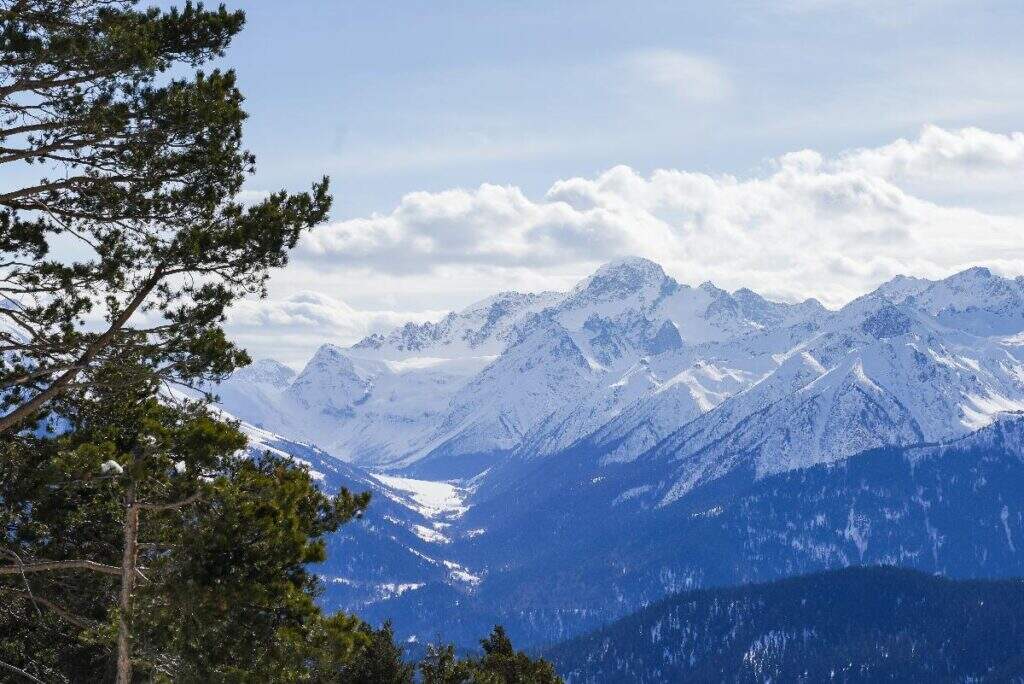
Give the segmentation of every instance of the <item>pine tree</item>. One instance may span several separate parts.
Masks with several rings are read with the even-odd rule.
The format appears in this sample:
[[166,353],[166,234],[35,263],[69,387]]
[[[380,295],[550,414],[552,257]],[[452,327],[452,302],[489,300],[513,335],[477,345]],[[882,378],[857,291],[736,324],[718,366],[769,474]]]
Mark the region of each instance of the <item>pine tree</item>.
[[450,644],[442,646],[430,644],[428,648],[426,654],[418,665],[422,678],[423,684],[462,684],[473,681],[474,667],[471,661],[457,659],[454,646]]
[[477,667],[481,672],[496,676],[503,684],[553,684],[561,681],[551,664],[543,659],[533,660],[527,654],[515,650],[503,627],[497,625],[487,639],[480,641],[484,654]]
[[[181,10],[138,9],[134,0],[0,0],[0,169],[26,168],[39,179],[0,191],[0,517],[5,535],[0,550],[0,671],[38,681],[262,682],[413,681],[414,667],[406,663],[389,624],[376,631],[349,614],[324,615],[315,603],[321,585],[307,565],[325,560],[323,537],[363,511],[370,497],[344,491],[331,500],[318,490],[306,469],[269,453],[244,458],[245,436],[209,411],[208,400],[181,400],[163,388],[217,381],[248,360],[221,329],[227,307],[241,295],[263,295],[270,270],[282,266],[303,232],[325,219],[331,203],[326,177],[305,194],[275,193],[251,206],[235,201],[255,159],[241,147],[242,101],[232,70],[171,77],[219,57],[244,24],[243,14],[186,3]],[[479,660],[456,660],[452,649],[439,650],[423,670],[443,681],[558,682],[549,664],[516,651],[497,627]]]
[[321,588],[319,579],[306,566],[325,560],[323,535],[333,531],[367,506],[368,495],[354,496],[344,491],[332,502],[318,490],[307,471],[269,453],[255,458],[235,461],[215,493],[189,511],[177,539],[176,549],[159,563],[162,586],[140,597],[147,618],[140,639],[149,646],[153,661],[173,655],[167,668],[174,681],[268,681],[325,682],[370,643],[359,619],[343,614],[326,617],[314,602]]
[[515,650],[503,627],[497,625],[488,637],[480,642],[483,650],[483,657],[458,659],[453,645],[429,646],[426,655],[418,665],[424,684],[557,684],[562,682],[550,662],[543,659],[532,660],[527,654]]
[[95,384],[64,396],[57,405],[64,422],[62,435],[6,440],[0,464],[0,496],[7,538],[4,553],[13,561],[0,567],[0,589],[19,610],[5,629],[4,663],[71,681],[106,679],[116,672],[119,681],[130,681],[132,668],[179,681],[244,681],[261,673],[280,672],[282,680],[305,681],[319,668],[333,668],[353,657],[365,640],[357,619],[342,615],[327,619],[314,604],[320,584],[305,566],[325,559],[323,537],[365,509],[370,497],[342,491],[333,501],[320,492],[306,470],[271,454],[239,458],[247,440],[236,428],[212,416],[202,402],[170,402],[158,396],[159,376],[126,354],[98,370]]
[[368,643],[359,653],[352,663],[344,667],[338,672],[336,681],[353,682],[373,682],[377,684],[412,684],[415,670],[414,666],[405,662],[402,649],[394,642],[394,634],[390,622],[385,622],[382,628],[375,630],[365,624],[360,631],[368,638]]
[[[32,424],[62,392],[91,381],[90,371],[102,365],[116,347],[142,351],[165,380],[183,383],[220,378],[248,358],[227,340],[220,327],[226,307],[238,296],[264,293],[269,269],[281,266],[303,231],[324,220],[330,205],[326,178],[301,194],[277,193],[250,207],[233,201],[255,160],[240,146],[244,111],[233,71],[196,72],[190,77],[168,75],[199,66],[222,53],[244,24],[243,13],[186,4],[182,10],[135,9],[137,2],[126,0],[0,0],[0,168],[38,179],[0,191],[0,411],[0,435]],[[105,321],[98,329],[84,325],[84,316]],[[56,257],[52,248],[59,242],[63,248]]]

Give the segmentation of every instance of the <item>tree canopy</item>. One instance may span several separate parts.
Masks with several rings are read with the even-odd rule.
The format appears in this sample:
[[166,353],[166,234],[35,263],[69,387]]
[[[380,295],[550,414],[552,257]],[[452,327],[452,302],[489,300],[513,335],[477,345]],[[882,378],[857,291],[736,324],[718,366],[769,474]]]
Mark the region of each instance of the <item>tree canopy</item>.
[[[331,498],[318,489],[308,470],[290,459],[253,450],[239,426],[213,410],[208,395],[170,391],[174,385],[206,385],[249,361],[221,329],[228,307],[239,297],[264,294],[270,270],[282,266],[304,232],[325,220],[331,203],[326,177],[302,193],[272,192],[253,204],[238,199],[256,160],[242,147],[243,101],[233,71],[209,68],[244,25],[243,13],[189,2],[179,9],[140,8],[135,0],[0,0],[0,166],[9,182],[0,192],[0,524],[0,672],[26,681],[287,682],[413,682],[415,672],[388,624],[376,629],[347,613],[327,615],[316,605],[321,583],[311,566],[326,559],[324,537],[363,513],[371,497],[343,490]],[[515,651],[503,630],[496,627],[479,658],[456,659],[453,647],[434,648],[419,669],[427,682],[558,682],[549,664]]]
[[452,645],[431,645],[419,666],[424,684],[557,684],[562,681],[555,671],[551,663],[542,658],[534,659],[524,652],[516,650],[503,627],[497,625],[488,637],[480,642],[483,653],[480,657],[458,657]]
[[[88,682],[109,678],[114,642],[123,629],[130,637],[135,669],[175,681],[249,681],[262,673],[281,672],[281,681],[309,681],[310,672],[345,662],[367,641],[353,615],[324,616],[315,604],[320,582],[307,566],[325,559],[323,538],[366,508],[370,497],[342,491],[333,500],[320,492],[305,469],[272,454],[238,455],[246,445],[245,435],[210,413],[202,402],[169,403],[156,396],[157,375],[128,358],[102,367],[86,398],[73,391],[59,400],[67,423],[64,434],[3,441],[0,457],[0,519],[7,533],[0,591],[8,608],[2,629],[23,659],[17,665],[54,678]],[[130,603],[118,601],[126,576],[135,579]],[[133,513],[139,517],[133,540],[125,539],[126,521]],[[126,572],[125,549],[133,555]]]
[[239,296],[264,294],[269,270],[283,265],[303,231],[323,221],[331,205],[326,177],[304,193],[277,192],[252,205],[236,201],[245,178],[254,168],[254,157],[242,148],[243,100],[233,70],[187,71],[220,56],[243,25],[244,14],[187,3],[180,9],[135,9],[136,2],[112,0],[0,0],[0,169],[21,182],[0,192],[0,433],[23,427],[44,413],[55,397],[77,384],[89,384],[90,374],[115,348],[140,350],[165,381],[182,383],[221,378],[248,358],[225,338],[221,326],[227,306]]

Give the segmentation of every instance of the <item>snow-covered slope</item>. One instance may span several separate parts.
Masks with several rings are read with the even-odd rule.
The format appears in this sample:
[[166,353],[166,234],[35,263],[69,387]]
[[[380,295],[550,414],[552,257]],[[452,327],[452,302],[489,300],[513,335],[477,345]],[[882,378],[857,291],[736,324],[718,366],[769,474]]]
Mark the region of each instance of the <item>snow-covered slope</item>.
[[[905,290],[906,298],[914,297],[913,304],[933,316],[940,322],[953,328],[961,329],[981,336],[1014,334],[1024,329],[1024,275],[1013,280],[996,276],[987,268],[977,267],[962,272],[944,280],[933,282],[903,278],[897,280],[904,284],[913,281],[916,286]],[[893,300],[898,303],[906,300],[894,295]]]
[[[381,610],[386,614],[392,601],[420,594],[440,593],[455,596],[467,596],[473,593],[482,579],[477,570],[457,559],[456,544],[464,533],[454,526],[468,508],[467,500],[472,490],[454,484],[395,477],[370,472],[342,461],[311,445],[297,442],[243,422],[239,426],[249,439],[249,451],[254,453],[268,451],[306,466],[320,487],[331,495],[343,488],[356,492],[370,491],[372,495],[371,505],[361,519],[348,523],[327,539],[329,559],[315,569],[324,582],[323,604],[333,609],[359,610],[362,615]],[[424,632],[423,639],[434,636]]]
[[461,358],[499,355],[507,345],[514,326],[532,314],[537,313],[559,301],[563,295],[559,293],[523,294],[515,292],[503,292],[487,298],[459,312],[450,313],[439,322],[418,324],[408,323],[386,335],[376,334],[362,340],[351,347],[349,352],[357,357],[396,360],[414,358]]
[[236,375],[221,384],[217,391],[224,407],[248,421],[300,440],[318,444],[344,460],[370,464],[392,462],[418,450],[442,418],[448,399],[490,361],[490,357],[445,358],[435,357],[409,357],[399,360],[363,358],[330,344],[321,347],[294,381],[285,386],[269,387]]
[[[746,290],[733,296],[707,284],[696,289],[676,283],[657,264],[639,258],[609,263],[568,293],[498,294],[431,324],[408,324],[388,334],[371,336],[346,349],[325,343],[298,375],[270,360],[260,361],[221,384],[217,390],[224,408],[252,423],[321,446],[349,461],[387,467],[437,464],[438,472],[468,476],[485,469],[497,456],[531,444],[549,453],[597,429],[637,401],[671,402],[689,367],[701,360],[679,352],[694,344],[790,324],[816,322],[824,310],[815,303],[791,306],[769,302]],[[727,392],[715,387],[693,390],[698,411],[705,410],[735,389],[734,381]],[[657,369],[648,378],[644,367]]]
[[627,462],[642,456],[681,463],[670,497],[744,462],[762,474],[838,459],[872,446],[948,438],[987,425],[999,412],[1023,408],[1024,278],[1004,279],[978,267],[939,281],[899,277],[833,313],[812,299],[796,305],[771,302],[745,288],[730,294],[707,282],[695,288],[677,282],[650,260],[632,258],[606,264],[567,293],[501,293],[434,323],[406,325],[386,335],[374,335],[348,348],[324,345],[297,376],[275,362],[263,361],[229,379],[218,389],[224,407],[250,422],[321,446],[352,462],[440,477],[472,477],[514,452],[528,458],[553,455],[583,440],[604,453],[604,462]]
[[[420,469],[439,460],[451,463],[468,457],[507,452],[520,444],[525,433],[558,408],[571,404],[590,387],[597,372],[564,328],[548,318],[542,316],[532,319],[530,325],[519,331],[520,339],[459,391],[452,399],[445,417],[422,454]],[[473,473],[471,467],[460,472]]]
[[[885,483],[884,455],[912,444],[953,443],[1024,408],[1024,279],[1005,279],[978,268],[938,281],[900,277],[833,312],[812,301],[794,304],[773,303],[746,289],[729,293],[708,283],[695,287],[678,283],[651,261],[628,259],[606,265],[567,293],[502,294],[428,325],[410,325],[345,348],[325,344],[298,375],[270,361],[243,370],[219,387],[224,405],[243,418],[297,442],[314,444],[350,463],[337,466],[359,474],[368,465],[379,474],[365,475],[387,511],[370,523],[372,535],[350,537],[333,569],[335,604],[381,618],[404,615],[416,635],[441,622],[471,641],[492,617],[512,625],[537,643],[603,621],[618,610],[715,577],[755,576],[766,554],[756,551],[781,533],[771,518],[772,483],[818,478],[826,489],[855,454],[876,448],[876,483]],[[848,563],[867,537],[859,516],[896,525],[891,501],[884,510],[831,512],[828,529],[814,527],[814,547],[772,548],[772,577],[788,568]],[[728,502],[752,488],[760,492],[755,516],[732,511],[733,554],[727,568],[675,530],[702,529],[703,545],[714,545],[716,519]],[[922,509],[923,527],[899,527],[915,544],[886,538],[883,556],[922,565],[921,550],[938,523]],[[594,581],[580,582],[580,566],[606,568]],[[571,587],[573,601],[561,605],[557,587]],[[973,505],[998,504],[965,490]],[[374,561],[373,542],[385,550],[386,562]],[[1003,557],[999,572],[1018,567]],[[856,501],[855,482],[843,494]]]
[[[472,421],[502,439],[493,443],[493,449],[515,450],[528,457],[555,453],[594,432],[626,413],[650,429],[658,437],[707,410],[758,379],[774,365],[769,352],[783,350],[793,343],[794,335],[777,335],[781,330],[799,329],[801,334],[817,329],[826,311],[815,302],[791,305],[769,302],[747,290],[732,295],[707,283],[695,289],[675,282],[655,263],[639,258],[609,263],[581,283],[561,301],[519,327],[525,331],[492,366],[474,380],[468,397],[459,396],[451,420],[458,421],[467,404],[490,413],[490,421]],[[723,357],[723,342],[756,334],[763,335],[765,350],[756,355],[739,345]],[[618,445],[626,458],[651,444],[638,442],[632,445]]]
[[822,331],[794,349],[776,370],[742,393],[683,426],[644,457],[676,463],[672,483],[662,494],[662,505],[675,500],[700,484],[722,476],[739,467],[748,467],[759,477],[841,459],[868,448],[952,439],[990,424],[1001,413],[1024,410],[1024,341],[1014,337],[979,337],[960,329],[947,327],[907,299],[896,305],[883,297],[871,296],[854,302],[834,315]]

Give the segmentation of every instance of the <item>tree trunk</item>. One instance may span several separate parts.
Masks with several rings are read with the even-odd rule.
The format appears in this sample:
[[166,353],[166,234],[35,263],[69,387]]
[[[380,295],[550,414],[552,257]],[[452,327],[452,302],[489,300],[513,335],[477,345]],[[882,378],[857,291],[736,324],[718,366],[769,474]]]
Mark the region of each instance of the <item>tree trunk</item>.
[[124,524],[123,554],[121,572],[121,586],[119,608],[119,626],[117,644],[117,684],[130,684],[132,677],[131,646],[131,627],[130,620],[132,595],[136,573],[137,546],[139,523],[139,507],[135,499],[135,486],[133,482],[126,490],[126,510]]

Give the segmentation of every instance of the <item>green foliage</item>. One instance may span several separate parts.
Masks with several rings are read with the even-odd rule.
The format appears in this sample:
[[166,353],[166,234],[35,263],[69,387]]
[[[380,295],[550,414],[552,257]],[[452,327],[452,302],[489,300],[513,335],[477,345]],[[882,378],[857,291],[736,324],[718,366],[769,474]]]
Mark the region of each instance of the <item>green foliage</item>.
[[[324,220],[331,204],[326,177],[304,194],[274,193],[250,206],[236,201],[246,175],[254,170],[254,158],[242,148],[243,100],[233,71],[192,71],[221,55],[244,23],[243,14],[187,2],[181,9],[139,9],[135,0],[0,0],[0,169],[24,168],[37,180],[0,190],[0,518],[4,533],[0,571],[0,669],[54,682],[107,681],[115,674],[114,643],[118,640],[138,679],[162,682],[413,682],[415,668],[404,661],[389,624],[375,631],[350,614],[324,615],[315,603],[321,585],[308,566],[325,559],[324,537],[366,509],[369,494],[324,496],[305,469],[271,454],[248,454],[244,434],[209,411],[206,401],[176,400],[163,387],[221,379],[249,358],[226,338],[221,326],[227,307],[241,295],[264,295],[270,269],[282,266],[303,232]],[[451,647],[433,650],[421,669],[430,682],[558,682],[549,665],[515,651],[502,630],[496,627],[479,659],[457,660]]]
[[218,480],[211,495],[183,513],[175,550],[157,563],[163,587],[151,599],[140,597],[153,619],[148,639],[158,653],[175,653],[174,681],[260,681],[275,671],[279,681],[303,681],[308,659],[317,664],[313,670],[330,669],[347,659],[364,640],[357,630],[358,621],[343,615],[324,619],[314,602],[320,582],[305,566],[325,559],[321,536],[336,529],[368,504],[367,495],[354,496],[345,491],[333,501],[318,491],[306,471],[267,453],[254,459],[236,460]]
[[415,668],[404,661],[402,649],[394,641],[394,634],[390,623],[386,623],[377,631],[364,624],[360,631],[367,642],[352,662],[339,669],[335,674],[336,678],[329,681],[358,682],[372,682],[382,684],[413,684]]
[[453,645],[439,646],[431,645],[419,666],[424,684],[556,684],[562,681],[550,663],[543,659],[531,659],[527,654],[515,650],[503,627],[497,625],[488,637],[481,641],[482,658],[457,659]]
[[470,661],[459,659],[456,655],[454,646],[450,644],[441,646],[431,644],[428,648],[425,656],[418,665],[424,684],[460,684],[473,681],[475,665]]
[[[164,379],[185,383],[222,377],[249,358],[226,339],[220,327],[226,307],[239,296],[264,293],[269,269],[282,266],[302,232],[325,219],[331,200],[325,178],[305,194],[276,193],[249,207],[233,201],[255,161],[242,147],[243,99],[231,70],[172,77],[222,54],[245,20],[242,13],[187,4],[180,10],[139,9],[129,0],[0,0],[0,169],[26,165],[40,180],[0,191],[0,292],[7,302],[0,310],[0,411],[0,433],[17,429],[47,409],[57,396],[82,383],[119,348],[136,349]],[[101,330],[84,326],[85,315],[107,321]],[[147,324],[135,322],[144,313]]]
[[561,681],[548,661],[542,659],[534,660],[521,651],[515,651],[510,640],[501,626],[496,626],[489,637],[480,642],[485,653],[477,666],[479,671],[496,677],[498,681],[507,684],[547,684]]
[[[332,499],[321,493],[305,469],[274,455],[239,456],[247,441],[235,427],[215,418],[201,402],[173,403],[156,398],[157,375],[127,356],[98,370],[96,386],[67,395],[61,403],[65,432],[52,437],[21,436],[0,442],[0,514],[8,538],[4,548],[10,563],[86,559],[111,566],[120,564],[127,491],[134,491],[141,510],[139,560],[146,580],[138,584],[131,619],[137,670],[171,681],[263,681],[272,672],[274,681],[329,681],[317,673],[336,671],[368,641],[357,619],[348,615],[324,616],[314,602],[320,587],[307,565],[324,560],[323,538],[366,508],[370,497],[344,491]],[[88,681],[109,678],[120,576],[75,570],[0,576],[0,590],[9,609],[0,619],[0,659],[57,681]],[[119,465],[121,473],[103,469],[109,461]]]

